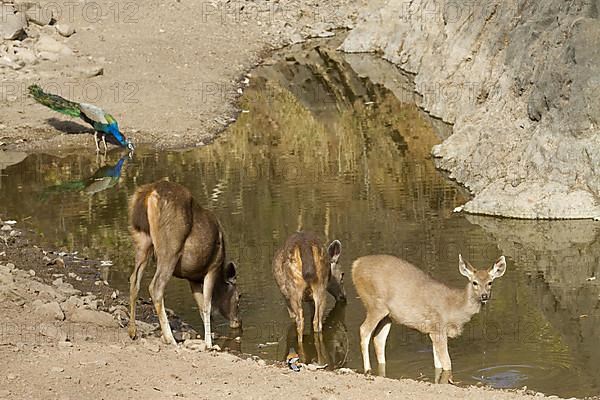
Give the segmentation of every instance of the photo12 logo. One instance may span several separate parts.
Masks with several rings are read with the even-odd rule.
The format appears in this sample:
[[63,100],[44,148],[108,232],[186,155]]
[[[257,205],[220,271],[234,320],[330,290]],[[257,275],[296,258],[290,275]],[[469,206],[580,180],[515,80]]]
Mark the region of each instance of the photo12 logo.
[[[123,3],[115,2],[95,2],[91,1],[81,2],[66,2],[25,3],[26,13],[30,19],[39,20],[48,20],[53,19],[56,21],[72,23],[82,20],[88,23],[97,23],[103,20],[107,20],[113,23],[135,23],[139,22],[139,5],[134,2],[127,2]],[[0,22],[4,22],[9,9],[1,6],[0,11]]]
[[[55,82],[51,81],[38,83],[46,93],[60,96],[68,100],[80,103],[87,103],[100,105],[104,103],[116,103],[135,104],[139,103],[139,85],[135,82],[114,82],[106,87],[102,86],[98,83],[94,82],[68,81]],[[12,103],[19,102],[24,104],[31,99],[29,93],[29,84],[22,82],[0,82],[0,103]]]

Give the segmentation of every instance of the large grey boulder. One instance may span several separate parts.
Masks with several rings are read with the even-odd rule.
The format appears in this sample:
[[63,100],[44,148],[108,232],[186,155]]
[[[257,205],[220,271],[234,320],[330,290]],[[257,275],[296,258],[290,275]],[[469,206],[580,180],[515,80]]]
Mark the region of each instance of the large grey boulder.
[[550,0],[543,2],[487,0],[471,2],[416,0],[372,1],[358,24],[340,47],[346,52],[380,52],[386,59],[415,74],[416,89],[423,95],[421,106],[434,115],[454,124],[453,134],[433,150],[440,167],[450,171],[450,176],[468,187],[475,197],[464,206],[467,212],[525,218],[588,218],[600,216],[600,99],[597,92],[600,85],[600,22],[599,17],[600,1],[576,0],[572,1]]

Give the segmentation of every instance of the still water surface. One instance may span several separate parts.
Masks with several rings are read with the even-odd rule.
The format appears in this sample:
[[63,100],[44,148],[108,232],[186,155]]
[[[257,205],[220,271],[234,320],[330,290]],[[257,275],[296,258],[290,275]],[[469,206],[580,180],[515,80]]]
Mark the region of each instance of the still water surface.
[[[436,170],[428,152],[449,130],[415,107],[410,80],[381,61],[358,55],[344,56],[322,47],[292,52],[253,72],[251,82],[242,99],[240,117],[216,143],[187,152],[166,152],[140,148],[132,160],[114,151],[102,162],[87,154],[89,149],[64,158],[36,153],[0,172],[0,215],[29,222],[51,245],[114,262],[101,272],[111,285],[125,293],[133,256],[127,229],[127,201],[137,185],[166,177],[189,187],[199,202],[217,213],[227,233],[229,257],[238,263],[244,328],[238,350],[270,359],[284,359],[293,340],[293,327],[270,271],[273,252],[290,233],[300,228],[317,232],[325,240],[340,239],[343,245],[341,263],[347,274],[348,305],[331,307],[325,326],[325,353],[330,366],[361,369],[358,330],[365,313],[351,283],[349,267],[356,257],[372,253],[389,253],[406,258],[449,285],[460,286],[467,284],[456,268],[459,251],[477,267],[487,267],[501,254],[507,255],[508,273],[494,284],[493,300],[466,326],[464,334],[450,343],[455,379],[464,384],[480,383],[503,388],[527,387],[562,396],[597,395],[600,391],[600,326],[599,283],[589,277],[600,275],[599,224],[590,222],[539,222],[515,221],[455,214],[451,210],[467,201],[467,193]],[[429,338],[395,324],[387,341],[388,376],[432,380],[434,372]],[[166,304],[201,332],[201,320],[186,282],[172,280],[166,295]],[[318,357],[307,323],[305,349],[309,358]],[[219,317],[215,326],[219,335],[231,335],[225,322]],[[145,287],[152,276],[147,272]]]

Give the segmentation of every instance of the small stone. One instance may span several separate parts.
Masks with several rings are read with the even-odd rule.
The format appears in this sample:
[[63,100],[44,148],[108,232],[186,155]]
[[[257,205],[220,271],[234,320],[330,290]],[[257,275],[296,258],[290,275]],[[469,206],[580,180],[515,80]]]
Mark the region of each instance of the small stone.
[[189,340],[185,340],[184,344],[185,348],[190,349],[188,350],[203,352],[207,350],[207,346],[204,340],[198,339],[187,339]]
[[36,24],[40,26],[44,26],[49,25],[53,17],[51,8],[42,8],[39,4],[35,4],[35,5],[27,9],[25,13],[27,20]]
[[47,323],[43,323],[37,327],[37,331],[41,335],[58,342],[67,340],[67,335],[66,331],[59,327],[54,324]]
[[12,229],[13,228],[9,225],[3,225],[2,228],[0,228],[1,231],[11,231]]
[[27,36],[24,30],[27,26],[27,20],[24,14],[19,12],[15,13],[13,7],[6,5],[0,5],[0,39],[13,40]]
[[352,374],[356,372],[349,368],[340,368],[336,370],[337,373],[342,374]]
[[75,31],[74,27],[68,24],[62,24],[62,23],[56,25],[56,29],[59,34],[64,37],[69,37],[75,33]]
[[58,343],[58,347],[67,348],[73,347],[73,343],[69,341],[59,341]]
[[119,296],[119,292],[120,291],[117,290],[113,291],[111,295],[111,299],[115,299]]
[[184,342],[187,340],[191,339],[191,335],[189,332],[185,332],[177,331],[173,333],[176,342]]
[[64,282],[63,282],[62,278],[58,278],[53,281],[52,280],[52,285],[56,286],[60,286],[63,285]]
[[54,265],[60,268],[64,268],[65,266],[64,260],[62,258],[58,257],[54,259],[47,263],[48,266],[53,265]]
[[257,361],[257,365],[262,367],[266,366],[266,361],[262,359],[260,359]]
[[41,53],[54,53],[58,55],[67,56],[73,55],[73,51],[69,47],[62,43],[52,38],[53,37],[42,35],[38,40],[36,44],[36,49],[41,57]]
[[52,366],[51,371],[55,373],[60,373],[64,372],[64,368],[60,367],[53,367]]
[[39,305],[35,308],[35,312],[39,315],[49,319],[54,319],[60,321],[64,320],[65,316],[61,309],[59,303],[54,301],[55,302],[50,302],[45,304]]
[[115,327],[119,325],[112,315],[106,312],[78,308],[73,311],[69,318],[73,322],[89,323],[101,326],[110,327]]
[[11,374],[9,374],[6,376],[8,380],[15,380],[18,376],[15,374],[9,373]]

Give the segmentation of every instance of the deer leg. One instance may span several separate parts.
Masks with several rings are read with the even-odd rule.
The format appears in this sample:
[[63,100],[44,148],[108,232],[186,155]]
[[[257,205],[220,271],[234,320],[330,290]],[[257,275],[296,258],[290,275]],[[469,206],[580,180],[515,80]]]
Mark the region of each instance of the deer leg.
[[[196,302],[204,324],[206,319],[204,312],[204,301],[203,286],[201,283],[190,281],[190,284],[192,291],[193,296]],[[210,337],[210,342],[207,341],[206,332],[205,335],[205,341],[207,344],[207,346],[212,346],[212,338],[209,334],[208,337]],[[208,320],[209,328],[210,331],[210,320]],[[206,324],[205,326],[205,333],[206,331]]]
[[203,288],[202,287],[203,295],[202,297],[203,301],[202,316],[204,327],[204,338],[205,342],[209,348],[212,347],[211,318],[212,300],[212,296],[215,282],[217,277],[216,272],[211,271],[204,277]]
[[369,353],[369,345],[371,338],[373,332],[381,320],[386,317],[387,313],[380,312],[376,312],[376,310],[367,313],[367,317],[360,327],[360,338],[361,350],[363,358],[364,370],[365,373],[369,373],[371,371],[371,367]]
[[303,341],[304,321],[304,312],[303,307],[302,294],[290,300],[291,307],[290,308],[294,314],[295,318],[297,337],[298,342],[300,345]]
[[322,322],[326,304],[326,294],[321,290],[314,290],[317,288],[313,288],[314,309],[313,324],[313,330],[316,334],[322,332]]
[[149,289],[158,317],[161,328],[163,343],[176,345],[176,342],[174,338],[169,324],[164,305],[164,290],[168,282],[171,277],[179,259],[179,254],[165,259],[157,256],[157,267],[156,272],[150,284]]
[[430,337],[433,343],[434,363],[436,369],[441,369],[445,371],[451,371],[451,362],[450,357],[448,351],[447,342],[447,338],[444,334],[438,333],[430,333]]
[[320,366],[330,365],[329,355],[324,341],[324,337],[322,332],[314,332],[314,339],[315,347],[317,354],[317,359]]
[[378,364],[382,365],[386,363],[385,354],[385,347],[392,323],[389,317],[385,317],[378,325],[378,330],[373,338],[374,346]]
[[128,333],[131,339],[136,338],[137,330],[135,319],[137,298],[140,288],[141,281],[144,270],[147,264],[152,251],[152,242],[150,236],[144,233],[135,233],[133,235],[136,247],[135,265],[132,273],[130,277],[130,315],[128,327]]

